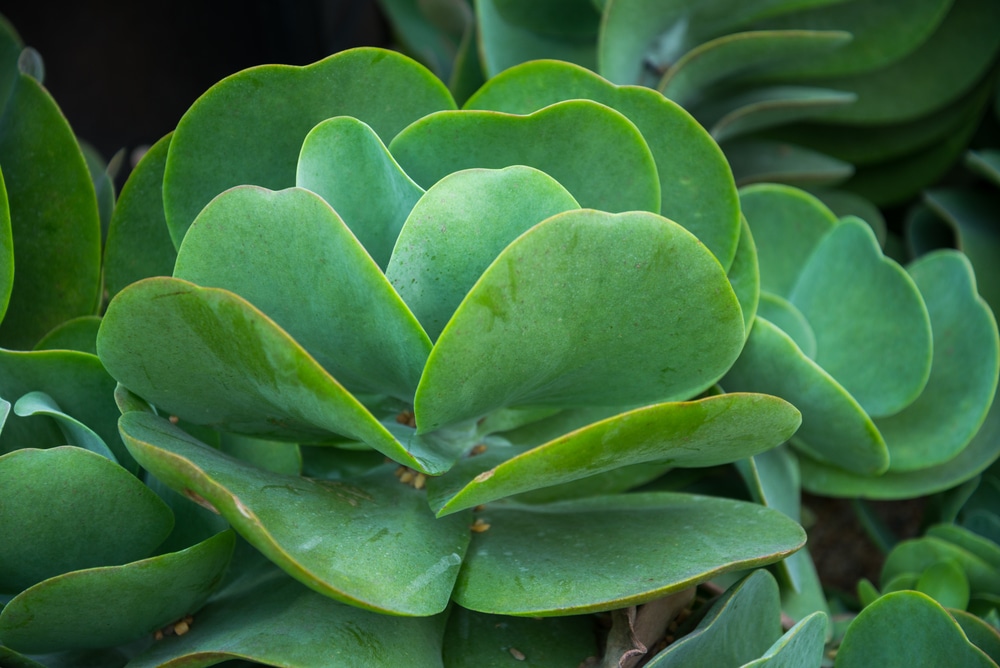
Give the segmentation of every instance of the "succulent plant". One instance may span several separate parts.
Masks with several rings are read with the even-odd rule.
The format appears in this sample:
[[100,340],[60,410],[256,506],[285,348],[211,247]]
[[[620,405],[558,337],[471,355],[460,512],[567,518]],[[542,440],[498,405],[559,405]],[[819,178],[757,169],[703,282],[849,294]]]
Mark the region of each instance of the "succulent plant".
[[881,205],[901,203],[941,177],[967,146],[995,86],[1000,13],[989,0],[913,0],[873,6],[861,0],[754,1],[567,0],[559,3],[538,3],[527,0],[479,0],[472,4],[456,1],[381,0],[402,44],[442,74],[460,98],[470,93],[469,80],[490,78],[530,60],[554,59],[577,63],[618,84],[639,84],[655,88],[690,111],[723,146],[740,184],[776,181],[810,187],[847,181],[845,187]]

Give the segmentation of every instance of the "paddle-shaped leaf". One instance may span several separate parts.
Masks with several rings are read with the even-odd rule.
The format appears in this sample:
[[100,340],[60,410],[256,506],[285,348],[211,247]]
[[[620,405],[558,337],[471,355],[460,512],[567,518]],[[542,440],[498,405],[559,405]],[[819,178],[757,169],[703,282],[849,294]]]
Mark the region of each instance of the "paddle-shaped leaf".
[[[798,411],[784,400],[764,395],[727,394],[691,402],[660,404],[635,410],[592,424],[535,448],[479,473],[437,510],[439,516],[529,490],[563,483],[633,464],[654,462],[675,467],[704,467],[729,463],[774,447],[790,438],[800,422]],[[460,473],[453,469],[448,480],[449,484]],[[474,465],[483,457],[464,460]]]
[[555,214],[578,208],[576,201],[559,183],[543,172],[525,166],[514,166],[499,170],[464,170],[447,176],[430,188],[413,209],[400,234],[385,274],[432,339],[436,339],[466,294],[500,252],[516,238],[541,221]]
[[0,641],[14,649],[28,653],[51,652],[66,649],[107,647],[127,643],[198,610],[221,581],[232,554],[235,537],[231,531],[226,531],[184,550],[122,565],[75,571],[46,580],[24,591],[8,603],[0,614]]
[[[247,69],[222,80],[201,96],[183,116],[171,140],[164,176],[163,193],[165,214],[175,246],[179,246],[182,237],[200,210],[216,195],[233,186],[251,184],[277,189],[295,186],[296,164],[304,138],[321,121],[337,116],[352,116],[368,124],[385,143],[408,124],[434,111],[455,108],[447,88],[423,66],[401,55],[384,49],[360,48],[344,51],[305,67],[270,65]],[[241,109],[235,117],[230,110]]]
[[656,164],[643,137],[632,122],[614,109],[589,100],[570,100],[551,105],[526,116],[487,111],[444,111],[425,116],[398,134],[389,145],[390,151],[406,172],[422,187],[428,188],[450,173],[469,168],[501,168],[519,164],[543,170],[564,186],[582,206],[612,212],[639,210],[658,212],[660,208],[660,190]]
[[67,444],[83,448],[108,459],[117,464],[118,460],[98,434],[81,422],[63,412],[56,402],[48,395],[43,392],[36,391],[27,394],[18,399],[14,406],[14,411],[16,415],[23,417],[34,415],[43,415],[53,418],[58,425],[64,436]]
[[14,280],[14,255],[10,211],[7,193],[2,172],[0,172],[0,321],[2,321],[8,307]]
[[202,288],[175,278],[154,278],[141,281],[120,292],[110,304],[98,336],[98,349],[109,372],[131,390],[162,409],[191,422],[255,436],[302,442],[320,442],[342,437],[362,441],[401,462],[427,472],[446,470],[460,453],[435,449],[431,441],[401,445],[366,409],[273,322],[240,297],[220,289]]
[[490,528],[475,535],[457,582],[454,600],[464,607],[485,612],[530,616],[564,615],[633,606],[681,590],[725,572],[750,568],[775,562],[800,548],[806,539],[802,528],[782,514],[758,505],[719,498],[667,493],[637,493],[607,497],[600,497],[536,506],[497,503],[486,508],[479,516]]
[[135,477],[105,458],[77,447],[64,446],[45,450],[25,448],[0,457],[0,534],[9,538],[0,543],[0,592],[15,593],[47,578],[78,569],[121,564],[148,556],[169,534],[174,523],[170,509]]
[[641,133],[655,161],[659,178],[661,202],[659,213],[685,227],[706,244],[726,269],[731,265],[739,234],[739,207],[732,174],[719,148],[709,135],[687,112],[654,91],[639,86],[617,86],[582,67],[559,61],[535,61],[510,68],[488,81],[466,102],[465,109],[485,109],[507,113],[530,114],[552,104],[573,99],[589,99],[615,109],[627,117]]
[[351,481],[322,481],[273,473],[241,462],[204,445],[157,416],[141,412],[123,414],[120,424],[127,445],[144,467],[176,491],[206,499],[249,542],[289,574],[316,591],[351,605],[393,614],[424,616],[439,613],[445,608],[469,540],[468,517],[464,515],[438,520],[428,508],[423,493],[399,482],[385,466]]
[[688,398],[712,385],[731,365],[744,342],[743,319],[739,304],[719,263],[695,237],[675,223],[653,214],[638,211],[619,215],[590,210],[576,210],[551,217],[509,245],[480,278],[443,331],[429,359],[417,391],[415,409],[418,430],[425,432],[506,406],[522,404],[629,405]]
[[400,230],[411,210],[424,191],[405,174],[389,153],[383,142],[370,126],[352,117],[342,116],[323,121],[311,130],[304,140],[298,160],[295,185],[315,192],[329,203],[358,239],[381,269],[386,267]]
[[316,194],[298,187],[276,192],[249,185],[227,190],[203,209],[189,230],[178,254],[173,276],[207,287],[222,288],[241,296],[268,316],[287,332],[341,384],[354,391],[389,394],[410,401],[430,350],[430,341],[394,289],[337,213]]

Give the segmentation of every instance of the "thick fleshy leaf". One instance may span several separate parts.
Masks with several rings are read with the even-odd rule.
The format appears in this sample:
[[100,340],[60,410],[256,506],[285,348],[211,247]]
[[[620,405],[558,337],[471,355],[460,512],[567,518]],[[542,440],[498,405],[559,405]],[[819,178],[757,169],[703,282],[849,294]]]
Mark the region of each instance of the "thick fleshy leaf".
[[396,668],[402,666],[440,667],[442,617],[407,619],[375,613],[348,606],[315,593],[276,569],[270,568],[252,572],[226,590],[221,591],[196,615],[190,632],[182,636],[165,638],[129,662],[131,668],[202,668],[235,659],[242,659],[260,664],[301,668],[354,668],[360,665],[373,668]]
[[775,184],[763,184],[741,188],[740,193],[741,208],[750,226],[757,249],[760,272],[761,289],[787,299],[790,295],[806,262],[821,240],[838,222],[837,217],[815,196],[793,187]]
[[[729,463],[774,447],[790,438],[800,423],[798,411],[784,400],[764,395],[726,394],[696,401],[661,404],[638,409],[595,423],[537,447],[495,466],[483,470],[436,510],[439,516],[529,490],[563,483],[633,464],[655,462],[677,467],[705,467]],[[458,484],[463,483],[470,471],[453,471],[449,478],[460,476]],[[470,458],[467,462],[474,465],[482,458]]]
[[17,80],[0,118],[0,161],[10,212],[10,221],[16,257],[16,273],[5,318],[0,326],[0,344],[7,348],[26,349],[32,347],[44,334],[66,319],[95,312],[100,296],[100,253],[101,233],[95,192],[82,154],[72,131],[48,92],[32,77],[22,74]]
[[816,338],[811,326],[802,313],[789,301],[769,292],[763,292],[760,297],[758,309],[758,314],[772,323],[790,337],[804,354],[811,359],[815,358],[816,350]]
[[749,337],[753,321],[757,313],[761,294],[759,265],[756,245],[746,218],[741,216],[741,233],[735,256],[727,274],[732,288],[739,302],[743,316],[745,336]]
[[976,292],[975,280],[970,263],[961,253],[945,250],[924,256],[911,265],[908,270],[921,292],[931,318],[934,354],[930,378],[925,389],[917,399],[899,414],[875,421],[889,448],[891,461],[890,470],[905,471],[921,469],[943,463],[957,455],[971,440],[984,420],[994,396],[999,371],[997,325],[989,308]]
[[766,73],[772,68],[787,62],[811,58],[832,51],[839,54],[844,46],[852,40],[852,35],[842,30],[804,30],[798,29],[743,32],[725,35],[699,45],[688,52],[667,70],[657,87],[666,97],[686,106],[697,101],[707,88],[721,81],[748,74]]
[[[640,82],[643,78],[643,69],[648,61],[674,63],[692,47],[738,26],[767,16],[840,2],[844,0],[761,0],[751,3],[734,0],[718,0],[712,3],[678,2],[663,3],[659,0],[636,0],[631,2],[608,3],[601,26],[598,52],[599,72],[613,82],[629,84]],[[654,51],[656,58],[649,58]]]
[[889,123],[910,120],[935,111],[971,88],[989,68],[1000,46],[995,36],[1000,24],[1000,8],[991,0],[955,0],[947,14],[932,35],[904,57],[878,70],[845,77],[822,77],[822,85],[858,94],[858,103],[824,114],[824,120],[853,124]]
[[0,105],[4,105],[20,73],[18,66],[19,57],[24,47],[23,41],[12,24],[5,18],[0,15]]
[[447,176],[430,188],[413,209],[400,235],[385,275],[432,339],[436,339],[470,289],[502,250],[524,232],[550,216],[579,207],[574,198],[559,183],[543,172],[525,166],[513,166],[500,170],[464,170]]
[[556,0],[542,4],[529,0],[493,0],[496,10],[509,23],[526,28],[543,35],[553,35],[582,38],[593,38],[597,35],[600,15],[591,0]]
[[235,458],[260,468],[284,475],[292,475],[299,476],[302,472],[302,457],[298,444],[276,441],[271,441],[230,433],[222,433],[220,441],[220,450]]
[[978,555],[951,541],[931,536],[908,540],[897,544],[884,562],[880,580],[885,583],[902,574],[911,573],[919,574],[936,563],[943,561],[953,561],[959,564],[965,572],[973,593],[1000,594],[1000,568]]
[[910,668],[917,665],[951,665],[972,668],[989,668],[997,666],[986,654],[969,642],[959,626],[946,610],[924,594],[911,591],[901,591],[884,595],[863,610],[850,625],[837,653],[835,668],[867,668],[874,665],[887,668]]
[[850,216],[855,216],[862,219],[872,227],[880,246],[885,250],[887,235],[887,229],[885,220],[880,210],[868,200],[845,190],[827,189],[816,189],[811,192],[839,218]]
[[970,589],[968,580],[963,569],[955,561],[941,561],[930,566],[922,572],[917,582],[915,589],[929,596],[946,608],[965,609],[969,602]]
[[126,443],[143,466],[175,490],[204,498],[250,543],[295,578],[324,595],[367,609],[396,614],[423,616],[439,613],[445,608],[469,540],[468,516],[460,514],[446,520],[435,519],[426,504],[425,495],[398,481],[386,466],[354,481],[322,481],[264,471],[231,458],[195,440],[166,421],[148,413],[132,412],[123,415],[120,422]]
[[722,142],[754,132],[816,116],[828,109],[851,104],[857,99],[854,94],[821,87],[787,86],[772,86],[752,89],[742,93],[731,93],[720,98],[711,98],[692,108],[692,113],[706,126],[717,141]]
[[373,129],[363,122],[351,117],[342,116],[323,121],[311,130],[304,140],[298,160],[295,185],[315,192],[329,203],[358,239],[381,269],[386,267],[400,230],[410,211],[424,191],[403,172]]
[[968,639],[975,645],[982,650],[995,662],[1000,661],[1000,632],[988,622],[968,612],[961,610],[951,609],[947,610],[960,626]]
[[129,642],[198,610],[221,581],[232,554],[235,538],[232,532],[226,531],[186,550],[120,565],[75,571],[46,580],[22,592],[7,604],[0,615],[0,640],[14,649],[28,653],[51,652],[64,649],[109,647]]
[[566,188],[583,207],[613,212],[640,210],[656,212],[660,210],[660,188],[656,164],[642,134],[625,116],[611,108],[589,100],[570,100],[554,104],[526,116],[489,111],[445,111],[431,114],[410,125],[393,139],[388,147],[399,164],[421,187],[428,188],[450,173],[469,168],[501,168],[518,164],[537,168],[553,177]]
[[767,570],[756,570],[732,587],[715,602],[695,629],[671,645],[646,664],[651,668],[709,668],[719,666],[741,666],[761,657],[781,636],[781,612],[778,585]]
[[599,654],[593,618],[586,616],[572,616],[536,619],[476,613],[457,606],[451,610],[445,635],[443,654],[445,668],[466,668],[470,666],[490,668],[514,665],[537,668],[578,668],[589,657],[595,657]]
[[1000,546],[985,537],[980,536],[968,529],[958,525],[945,523],[933,525],[927,528],[925,535],[943,539],[977,556],[995,568],[1000,569]]
[[816,337],[816,362],[845,388],[871,416],[882,417],[899,412],[920,395],[930,375],[932,352],[930,320],[918,288],[908,274],[894,261],[883,256],[871,228],[857,218],[848,218],[837,225],[822,238],[804,266],[788,300],[804,314]]
[[[200,97],[180,120],[170,144],[163,185],[164,207],[172,238],[176,247],[200,210],[216,195],[235,185],[249,184],[279,189],[295,185],[296,164],[303,140],[317,123],[336,116],[352,116],[368,124],[386,142],[408,124],[432,112],[455,107],[446,87],[420,64],[397,53],[383,49],[359,48],[345,51],[305,67],[271,65],[252,68],[223,79]],[[231,114],[232,109],[242,110],[238,117]]]
[[100,316],[82,316],[64,322],[46,334],[36,345],[34,350],[72,350],[96,355],[96,339],[101,320]]
[[638,493],[534,506],[495,503],[478,516],[490,528],[475,534],[456,586],[454,600],[464,607],[485,612],[529,616],[555,616],[619,608],[639,604],[692,586],[724,572],[752,568],[777,561],[803,546],[805,534],[799,525],[778,512],[757,505],[727,499],[668,493]]
[[109,295],[113,296],[129,284],[148,277],[170,275],[176,259],[176,250],[167,227],[163,205],[162,185],[168,150],[172,134],[168,134],[153,145],[132,170],[123,188],[112,216],[104,252],[104,282]]
[[452,68],[458,46],[457,42],[464,30],[472,21],[472,13],[465,0],[434,0],[430,2],[415,0],[379,0],[378,5],[392,26],[395,39],[401,44],[403,52],[411,55],[431,69],[442,81],[447,81]]
[[746,664],[741,668],[818,668],[822,663],[825,645],[825,638],[829,624],[827,615],[821,612],[814,612],[797,623],[768,649],[762,657]]
[[659,213],[685,227],[706,244],[726,269],[732,262],[739,234],[738,202],[731,172],[719,148],[704,129],[685,110],[655,92],[638,86],[617,86],[581,67],[559,61],[539,61],[526,63],[503,72],[486,83],[464,106],[468,109],[486,109],[508,113],[528,114],[554,103],[572,99],[590,99],[615,109],[631,120],[642,134],[655,160],[659,178],[661,202]]
[[945,463],[929,468],[903,472],[889,471],[877,478],[853,474],[803,458],[800,463],[802,472],[803,487],[811,493],[827,496],[848,497],[861,497],[873,499],[908,499],[943,491],[956,486],[974,477],[989,467],[997,458],[996,444],[1000,438],[1000,402],[994,402],[980,430],[965,449]]
[[803,354],[791,338],[764,318],[757,317],[746,346],[738,359],[720,384],[728,391],[747,391],[768,393],[788,400],[802,412],[802,424],[792,443],[810,454],[846,470],[867,475],[876,475],[886,470],[889,464],[888,449],[872,421],[853,397],[826,372]]
[[965,165],[971,170],[986,178],[1000,188],[1000,150],[986,149],[978,151],[969,151],[966,156],[965,161]]
[[113,299],[102,323],[97,345],[106,368],[131,390],[166,411],[191,422],[254,436],[309,443],[334,439],[338,435],[362,441],[404,464],[429,472],[446,470],[460,453],[433,450],[426,442],[408,444],[412,452],[397,441],[366,409],[273,322],[238,296],[220,289],[202,288],[174,278],[151,278],[132,285]]
[[10,210],[6,187],[3,177],[2,171],[0,171],[0,322],[4,318],[13,288],[14,274],[14,254]]
[[[30,392],[41,391],[50,396],[63,411],[96,432],[115,454],[119,462],[127,469],[137,472],[137,466],[121,442],[117,428],[118,411],[114,399],[115,381],[105,370],[97,356],[74,351],[55,350],[23,352],[0,351],[0,397],[12,402]],[[65,437],[56,424],[47,417],[22,417],[11,415],[0,437],[0,453],[26,447],[44,448],[66,444]]]
[[0,534],[9,537],[0,544],[0,591],[15,593],[46,579],[72,570],[120,564],[149,556],[171,531],[173,518],[168,507],[137,479],[119,466],[102,457],[77,447],[58,447],[47,450],[25,448],[0,457]]
[[904,57],[928,38],[946,15],[953,0],[911,0],[906,3],[880,3],[846,2],[765,18],[752,28],[783,29],[838,30],[847,32],[854,38],[841,48],[826,54],[818,54],[813,58],[787,59],[773,74],[784,78],[792,76],[832,76],[873,71]]
[[416,395],[415,410],[418,428],[423,431],[478,416],[500,407],[523,404],[626,405],[690,398],[713,384],[733,362],[744,342],[743,315],[722,268],[704,245],[678,225],[656,215],[638,211],[619,215],[580,209],[552,216],[507,247],[477,282],[442,333],[428,361]]
[[178,253],[173,275],[201,286],[226,289],[247,300],[279,325],[341,384],[354,391],[389,394],[410,401],[432,344],[383,274],[336,212],[316,194],[297,187],[276,192],[253,186],[235,187],[217,197],[196,217]]
[[[575,63],[590,69],[596,69],[596,49],[593,39],[582,39],[578,36],[571,36],[555,34],[545,34],[511,21],[500,9],[506,0],[477,0],[475,12],[485,75],[489,78],[523,62],[540,59],[556,59]],[[557,32],[558,27],[592,17],[594,13],[592,8],[585,7],[572,10],[569,18],[563,17],[551,24]],[[536,9],[553,7],[553,2],[533,3]],[[580,2],[584,6],[590,3]]]
[[65,413],[51,397],[43,392],[34,391],[20,397],[14,405],[14,413],[21,417],[40,415],[48,416],[56,422],[63,434],[67,444],[88,450],[118,464],[117,458],[97,433],[78,420]]
[[779,182],[803,187],[830,186],[843,182],[855,172],[851,164],[812,150],[786,142],[754,138],[738,138],[725,143],[724,150],[732,168],[733,175],[738,186],[769,182]]

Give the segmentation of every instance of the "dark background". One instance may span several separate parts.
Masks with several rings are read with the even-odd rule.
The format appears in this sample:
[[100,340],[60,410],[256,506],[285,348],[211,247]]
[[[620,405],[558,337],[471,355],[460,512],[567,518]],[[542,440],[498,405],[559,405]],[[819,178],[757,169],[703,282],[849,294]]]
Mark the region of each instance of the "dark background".
[[206,89],[224,77],[251,66],[269,63],[306,65],[341,50],[357,46],[390,46],[391,34],[373,0],[181,0],[169,2],[125,0],[97,0],[77,3],[7,2],[0,9],[27,45],[39,51],[45,64],[45,84],[78,136],[94,145],[106,160],[122,148],[127,154],[117,179],[119,189],[130,168],[128,154],[138,147],[150,145],[174,128],[184,112]]

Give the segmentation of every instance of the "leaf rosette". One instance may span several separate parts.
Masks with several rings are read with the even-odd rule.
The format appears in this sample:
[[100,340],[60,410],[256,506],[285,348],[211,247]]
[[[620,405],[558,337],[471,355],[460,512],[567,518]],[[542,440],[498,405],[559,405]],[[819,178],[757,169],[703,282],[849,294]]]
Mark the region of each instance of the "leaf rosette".
[[[103,364],[122,386],[121,434],[133,458],[168,486],[216,509],[250,543],[294,578],[323,595],[370,610],[413,616],[436,615],[451,601],[480,612],[534,616],[567,615],[632,605],[676,591],[723,572],[777,561],[802,546],[804,535],[796,523],[775,511],[743,502],[667,493],[618,495],[671,467],[713,466],[746,458],[788,440],[799,424],[799,411],[776,396],[708,393],[739,356],[757,303],[756,258],[728,167],[713,140],[681,109],[647,88],[617,87],[576,66],[541,64],[546,74],[574,84],[561,98],[524,103],[531,91],[514,81],[480,94],[476,108],[458,110],[448,90],[424,68],[398,53],[356,48],[307,67],[262,66],[230,76],[208,91],[137,168],[123,195],[108,243],[173,259],[173,276],[146,276],[116,293],[102,322],[96,345]],[[236,437],[298,444],[305,470],[266,470],[207,445],[176,421]],[[135,217],[152,213],[170,230],[153,252]],[[676,163],[702,165],[690,178],[679,178]],[[596,561],[581,556],[597,549],[608,553]]]

